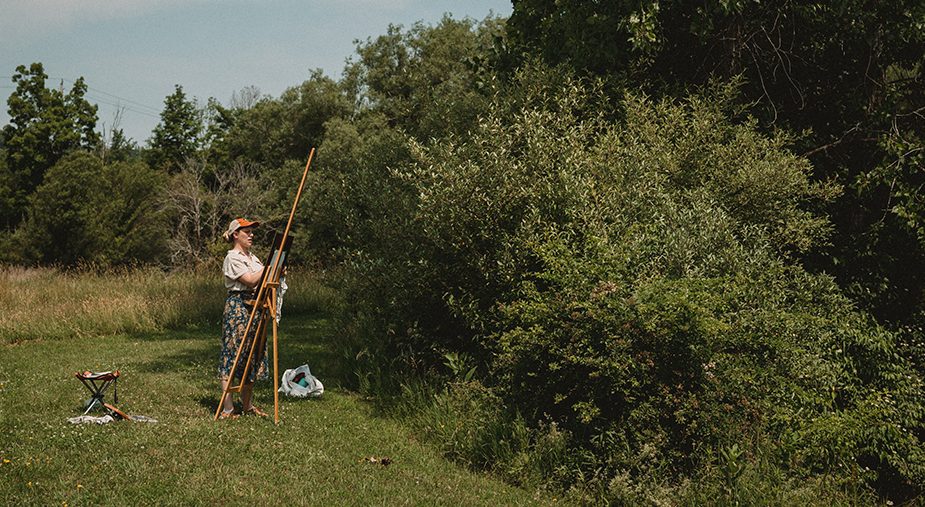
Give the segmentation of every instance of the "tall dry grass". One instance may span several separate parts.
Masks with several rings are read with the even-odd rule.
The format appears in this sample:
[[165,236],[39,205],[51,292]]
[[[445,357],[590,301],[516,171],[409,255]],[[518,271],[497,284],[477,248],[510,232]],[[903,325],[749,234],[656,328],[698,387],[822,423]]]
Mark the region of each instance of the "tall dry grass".
[[[0,343],[13,343],[38,339],[56,339],[122,333],[139,333],[194,326],[219,325],[225,292],[217,269],[167,273],[155,268],[96,270],[88,268],[70,271],[46,268],[0,267]],[[333,301],[333,292],[322,284],[320,275],[305,272],[289,275],[291,288],[284,305],[284,312],[301,312],[322,310]]]

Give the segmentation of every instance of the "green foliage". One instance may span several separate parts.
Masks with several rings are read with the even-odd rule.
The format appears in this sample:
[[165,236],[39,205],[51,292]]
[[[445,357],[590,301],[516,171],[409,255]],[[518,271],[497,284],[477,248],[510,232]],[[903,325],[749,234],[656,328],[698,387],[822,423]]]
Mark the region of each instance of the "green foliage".
[[194,101],[187,98],[181,85],[175,85],[175,92],[165,98],[164,109],[161,113],[161,120],[153,130],[147,154],[148,162],[152,167],[171,173],[176,173],[188,159],[195,155],[201,144],[201,137],[204,128],[203,121],[203,114]]
[[388,126],[386,118],[378,114],[366,114],[352,122],[341,119],[332,120],[326,126],[325,139],[318,152],[301,210],[314,254],[326,260],[342,259],[344,253],[361,245],[377,245],[375,238],[388,233],[379,226],[393,217],[401,217],[405,204],[402,194],[403,185],[389,177],[389,168],[408,160],[409,154],[404,135]]
[[925,66],[925,4],[918,0],[872,4],[858,0],[839,2],[762,2],[749,0],[693,2],[670,1],[588,2],[569,0],[527,0],[517,2],[508,24],[507,52],[517,56],[525,54],[607,79],[613,97],[637,88],[657,96],[678,96],[717,79],[724,81],[743,76],[741,102],[767,132],[782,129],[801,134],[789,144],[812,161],[815,181],[833,181],[850,190],[825,208],[836,226],[830,244],[808,258],[811,268],[834,273],[842,286],[867,309],[894,326],[919,324],[924,313],[925,276],[908,268],[925,260],[925,246],[920,239],[924,210],[921,201],[925,99],[922,70]]
[[162,262],[164,257],[164,237],[170,230],[165,221],[166,217],[161,206],[166,178],[140,161],[124,161],[106,165],[102,175],[104,188],[119,189],[117,195],[109,194],[98,206],[96,232],[102,242],[98,253],[89,259],[104,265],[120,265],[136,263]]
[[213,104],[213,108],[218,118],[211,147],[212,156],[221,163],[237,159],[242,159],[268,167],[276,168],[291,160],[305,161],[311,148],[321,145],[324,132],[324,124],[331,119],[349,116],[353,109],[352,104],[341,84],[323,75],[320,70],[316,70],[301,85],[289,88],[277,99],[265,97],[259,98],[250,107],[226,108]]
[[[567,63],[570,67],[661,93],[682,91],[690,85],[704,85],[714,78],[727,80],[741,74],[747,78],[743,100],[758,102],[753,110],[763,119],[794,129],[814,128],[815,147],[838,139],[840,144],[856,138],[848,130],[859,120],[874,120],[883,113],[896,112],[891,93],[916,94],[917,79],[895,79],[895,67],[909,70],[922,63],[921,43],[925,37],[925,8],[918,0],[908,0],[873,6],[854,0],[833,5],[827,2],[767,3],[749,0],[711,1],[698,4],[675,1],[646,1],[591,3],[571,0],[528,0],[517,3],[508,25],[511,51],[538,54],[549,64]],[[883,101],[872,108],[869,100]],[[858,125],[862,132],[872,125]],[[851,134],[848,139],[839,139],[844,134]]]
[[108,143],[101,148],[102,156],[104,162],[111,161],[124,161],[140,159],[140,151],[136,143],[133,139],[126,137],[122,129],[118,128],[111,128]]
[[455,20],[446,15],[435,27],[418,23],[402,34],[400,26],[390,25],[387,34],[357,45],[357,59],[346,66],[344,82],[354,90],[361,105],[384,115],[390,124],[422,140],[453,133],[464,133],[475,124],[477,113],[482,110],[494,87],[490,64],[494,49],[494,40],[501,35],[502,25],[500,20],[489,18],[478,24],[469,19]]
[[[42,65],[18,69],[9,125],[0,139],[0,208],[6,229],[16,228],[28,204],[28,219],[0,243],[4,262],[114,265],[136,261],[210,265],[228,248],[219,236],[232,217],[261,219],[259,245],[285,223],[309,148],[320,147],[297,220],[294,261],[336,266],[340,282],[338,345],[361,390],[402,396],[400,411],[448,455],[474,468],[492,470],[520,484],[543,484],[585,503],[777,504],[870,502],[870,487],[893,499],[913,498],[925,484],[922,369],[925,276],[912,268],[925,260],[922,198],[923,13],[921,1],[773,4],[744,0],[692,4],[677,1],[597,2],[527,0],[516,3],[511,22],[444,19],[435,26],[390,27],[386,35],[360,43],[340,82],[316,72],[275,99],[246,88],[226,108],[213,99],[202,109],[177,86],[150,141],[147,164],[135,160],[133,144],[114,132],[108,147],[98,146],[82,79],[70,94],[46,89]],[[162,322],[131,305],[113,319],[115,329],[155,329]],[[296,309],[320,306],[334,298],[325,292],[294,299]],[[903,332],[896,335],[857,310],[846,294]],[[830,267],[845,291],[817,272]],[[100,158],[69,151],[99,147]]]
[[75,149],[96,147],[100,136],[95,132],[97,107],[83,99],[88,87],[80,77],[66,95],[63,90],[45,88],[47,76],[41,63],[34,63],[28,68],[22,65],[18,66],[12,80],[17,89],[7,99],[10,121],[2,130],[3,144],[9,180],[5,179],[11,190],[0,193],[5,202],[0,207],[2,225],[8,228],[18,225],[22,220],[29,196],[42,182],[46,171],[68,152]]
[[604,73],[620,67],[635,57],[634,49],[645,51],[659,40],[653,16],[659,12],[660,2],[617,2],[595,3],[572,1],[527,0],[517,4],[508,23],[508,31],[513,53],[531,52],[540,54],[549,64],[568,62],[577,68]]
[[16,233],[22,242],[24,250],[22,261],[29,263],[51,263],[71,265],[81,262],[91,262],[106,266],[160,260],[169,229],[160,210],[159,199],[165,182],[163,177],[141,162],[118,162],[107,166],[91,154],[79,152],[65,157],[48,171],[43,182],[30,198],[29,216],[26,222]]
[[[16,213],[16,187],[14,183],[13,175],[7,164],[6,152],[0,148],[0,216],[7,217],[13,217]],[[3,223],[7,231],[11,228],[10,223]]]
[[[722,89],[678,103],[629,96],[618,105],[621,116],[600,108],[601,88],[565,78],[566,87],[545,88],[531,77],[550,71],[526,69],[518,75],[517,108],[499,99],[468,138],[447,138],[424,145],[408,140],[411,162],[367,172],[396,205],[368,215],[371,234],[355,238],[347,260],[348,346],[354,347],[357,371],[440,374],[449,358],[468,357],[504,406],[521,414],[528,429],[551,423],[569,435],[570,462],[557,480],[600,484],[621,477],[635,484],[671,482],[714,466],[711,456],[726,454],[722,467],[729,488],[759,454],[794,477],[819,472],[857,478],[863,466],[872,469],[882,488],[899,496],[923,485],[923,460],[916,449],[923,426],[920,379],[898,352],[894,337],[857,313],[828,277],[808,274],[793,259],[826,239],[828,222],[808,210],[839,192],[836,187],[811,182],[808,162],[785,149],[787,138],[758,134],[754,121],[730,122],[730,92]],[[375,185],[348,187],[340,197],[350,204]]]

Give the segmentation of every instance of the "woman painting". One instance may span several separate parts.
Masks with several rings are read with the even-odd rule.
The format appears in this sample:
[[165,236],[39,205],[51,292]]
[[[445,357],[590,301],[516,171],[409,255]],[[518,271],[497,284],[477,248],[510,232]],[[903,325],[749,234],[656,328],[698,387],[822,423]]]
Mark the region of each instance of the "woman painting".
[[[252,308],[251,303],[256,298],[255,288],[261,279],[264,267],[258,258],[250,252],[253,238],[253,230],[260,223],[241,218],[233,219],[223,236],[233,247],[228,251],[223,264],[224,283],[228,292],[223,315],[221,356],[218,369],[223,394],[232,378],[235,385],[241,383],[247,358],[247,354],[255,337],[259,322],[256,316],[247,337],[244,336]],[[266,417],[267,414],[252,404],[254,380],[267,378],[266,343],[254,353],[249,372],[240,392],[243,413]],[[236,418],[238,414],[234,409],[230,392],[222,401],[222,410],[219,415],[220,419]],[[238,350],[241,346],[243,341],[244,347],[233,375],[231,370]]]

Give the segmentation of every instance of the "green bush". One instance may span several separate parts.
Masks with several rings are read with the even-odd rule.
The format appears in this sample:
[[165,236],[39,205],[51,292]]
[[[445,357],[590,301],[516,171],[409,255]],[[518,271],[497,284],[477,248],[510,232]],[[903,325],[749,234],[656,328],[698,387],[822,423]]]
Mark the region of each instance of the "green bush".
[[32,264],[60,264],[73,266],[81,262],[89,262],[104,266],[119,265],[163,260],[165,244],[171,227],[166,223],[158,200],[165,185],[165,177],[140,162],[119,162],[107,164],[88,152],[72,152],[49,169],[42,182],[31,197],[27,221],[15,234],[20,238],[21,262]]
[[897,351],[896,338],[856,311],[828,277],[807,273],[793,258],[825,239],[829,223],[806,209],[837,194],[838,188],[809,182],[809,163],[786,150],[787,138],[760,135],[751,121],[730,121],[730,90],[721,89],[677,103],[630,97],[608,111],[595,84],[566,79],[567,86],[549,88],[523,70],[513,102],[499,98],[471,135],[435,140],[426,146],[407,140],[412,161],[365,172],[374,181],[343,189],[341,204],[370,201],[366,193],[377,187],[397,205],[365,215],[367,234],[352,238],[346,262],[347,340],[360,376],[393,372],[443,376],[447,354],[465,354],[513,421],[518,413],[532,430],[551,424],[569,436],[569,466],[555,475],[561,483],[606,484],[621,477],[631,483],[667,484],[717,466],[722,452],[736,446],[736,460],[753,467],[759,456],[791,477],[831,474],[852,480],[869,479],[888,494],[908,495],[925,485],[925,459],[920,450],[923,421],[921,380]]

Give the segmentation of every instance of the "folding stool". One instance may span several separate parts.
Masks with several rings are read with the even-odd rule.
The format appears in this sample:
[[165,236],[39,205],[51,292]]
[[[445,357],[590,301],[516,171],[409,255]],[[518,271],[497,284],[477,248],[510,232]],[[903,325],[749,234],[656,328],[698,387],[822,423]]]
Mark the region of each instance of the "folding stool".
[[87,371],[74,373],[75,375],[91,393],[91,398],[88,400],[84,415],[88,414],[95,406],[100,405],[104,407],[108,410],[124,417],[124,414],[113,406],[103,401],[104,395],[109,386],[113,385],[113,397],[114,403],[118,403],[117,390],[117,382],[121,372],[117,371],[95,372]]

